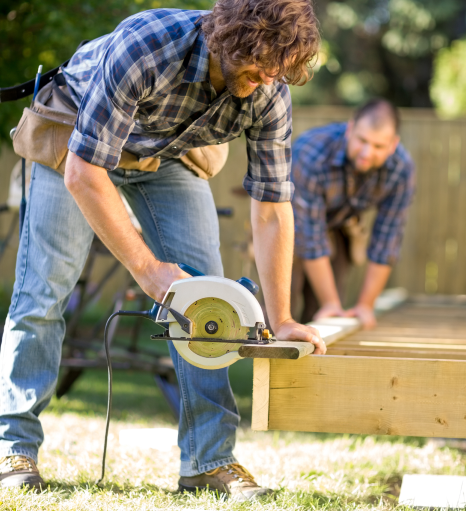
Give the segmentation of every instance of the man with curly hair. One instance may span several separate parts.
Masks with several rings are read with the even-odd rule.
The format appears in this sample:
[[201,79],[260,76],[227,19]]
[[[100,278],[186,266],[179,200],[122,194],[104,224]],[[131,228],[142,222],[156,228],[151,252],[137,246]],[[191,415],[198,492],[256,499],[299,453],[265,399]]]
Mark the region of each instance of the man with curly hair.
[[[16,281],[1,351],[0,448],[0,479],[2,486],[40,486],[44,483],[36,467],[38,450],[44,438],[38,415],[48,405],[57,380],[64,329],[63,312],[84,265],[95,232],[127,269],[146,294],[160,301],[173,281],[189,277],[174,263],[185,262],[210,275],[222,275],[216,212],[208,182],[193,172],[209,178],[212,168],[186,167],[181,161],[191,151],[225,143],[245,133],[248,147],[248,167],[243,186],[251,197],[252,221],[257,262],[271,327],[279,339],[307,341],[316,344],[316,353],[326,353],[317,331],[292,320],[289,294],[293,246],[292,184],[290,180],[291,101],[287,83],[304,83],[309,77],[309,65],[318,50],[319,36],[311,0],[218,0],[211,12],[160,9],[142,12],[123,21],[114,32],[86,44],[76,52],[63,73],[71,97],[79,109],[76,126],[69,140],[65,176],[37,162],[33,165],[30,195],[17,262]],[[232,455],[239,418],[226,369],[207,371],[187,364],[169,343],[181,391],[179,445],[181,450],[180,491],[210,488],[242,501],[266,493]],[[116,189],[120,188],[141,224],[144,239],[135,231]]]

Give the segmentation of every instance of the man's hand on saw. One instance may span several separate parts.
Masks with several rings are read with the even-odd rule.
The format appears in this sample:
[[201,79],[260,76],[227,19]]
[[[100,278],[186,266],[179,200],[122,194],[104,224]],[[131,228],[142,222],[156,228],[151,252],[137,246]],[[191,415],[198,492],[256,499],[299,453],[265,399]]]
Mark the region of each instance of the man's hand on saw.
[[279,324],[279,325],[274,332],[276,339],[283,341],[306,341],[315,345],[315,349],[314,354],[319,355],[325,355],[327,348],[318,331],[318,330],[312,327],[298,323],[291,319]]
[[140,275],[135,277],[140,286],[144,292],[155,300],[161,302],[170,286],[173,282],[179,280],[192,277],[188,273],[184,272],[177,264],[169,263],[165,263],[155,260],[153,265],[149,271],[143,271]]

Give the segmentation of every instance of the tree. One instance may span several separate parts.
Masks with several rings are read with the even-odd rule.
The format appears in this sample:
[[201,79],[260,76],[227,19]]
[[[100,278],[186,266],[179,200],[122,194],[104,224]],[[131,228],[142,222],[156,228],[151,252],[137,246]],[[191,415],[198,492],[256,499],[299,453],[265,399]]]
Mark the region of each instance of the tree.
[[431,97],[440,115],[447,118],[452,118],[466,115],[466,39],[453,41],[451,47],[440,50],[437,55],[434,62],[434,71],[431,86]]
[[357,104],[372,96],[379,95],[385,96],[399,106],[430,107],[429,84],[432,73],[432,64],[435,53],[466,33],[466,3],[462,0],[365,0],[328,1],[318,0],[317,7],[323,41],[314,79],[302,89],[293,88],[292,92],[294,104]]
[[[323,41],[313,80],[303,87],[291,87],[294,104],[356,104],[374,95],[385,96],[399,106],[430,107],[429,86],[435,53],[449,46],[453,40],[461,38],[466,31],[466,2],[461,0],[340,0],[315,0]],[[7,87],[34,78],[38,65],[43,63],[45,71],[59,65],[72,55],[81,40],[95,38],[112,31],[122,19],[139,11],[161,7],[197,9],[209,9],[214,0],[65,0],[29,0],[23,1],[3,0],[0,4],[0,87]],[[19,120],[22,109],[30,103],[29,99],[20,102],[0,104],[0,140],[9,140],[9,131]]]
[[[0,5],[0,87],[9,87],[34,78],[39,64],[42,64],[45,72],[56,67],[70,58],[82,40],[91,40],[110,32],[125,18],[140,11],[161,7],[191,9],[210,9],[212,4],[210,0],[127,0],[63,0],[28,0],[23,2],[15,0],[1,0]],[[20,101],[0,104],[0,141],[9,141],[9,132],[17,123],[21,116],[22,109],[30,104],[31,98]]]

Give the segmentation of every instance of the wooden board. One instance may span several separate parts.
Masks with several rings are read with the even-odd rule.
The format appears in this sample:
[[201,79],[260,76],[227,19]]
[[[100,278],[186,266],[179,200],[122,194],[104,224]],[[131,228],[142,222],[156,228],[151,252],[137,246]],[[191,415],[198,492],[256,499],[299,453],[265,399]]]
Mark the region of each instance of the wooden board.
[[466,436],[466,362],[439,360],[419,360],[395,358],[313,356],[294,361],[270,360],[269,393],[269,410],[268,429],[344,433],[420,436],[457,438]]
[[428,299],[424,298],[410,301],[381,317],[377,329],[370,331],[359,331],[338,340],[331,345],[326,356],[311,356],[296,360],[254,360],[253,430],[271,429],[344,433],[402,435],[454,438],[466,438],[466,306],[466,301],[458,298],[440,298]]
[[401,307],[385,314],[379,318],[378,325],[375,330],[367,331],[359,331],[338,341],[328,348],[328,355],[392,357],[466,360],[466,302],[458,298],[439,297],[430,299],[423,298],[413,299]]
[[[274,340],[272,343],[263,345],[243,345],[238,351],[239,355],[244,358],[262,358],[271,359],[275,358],[284,359],[298,359],[309,355],[313,353],[315,348],[313,344],[301,341],[286,341]],[[325,343],[329,345],[343,338],[360,329],[360,325],[359,321],[353,318],[327,318],[327,319],[309,323],[309,325],[315,327],[319,332]]]

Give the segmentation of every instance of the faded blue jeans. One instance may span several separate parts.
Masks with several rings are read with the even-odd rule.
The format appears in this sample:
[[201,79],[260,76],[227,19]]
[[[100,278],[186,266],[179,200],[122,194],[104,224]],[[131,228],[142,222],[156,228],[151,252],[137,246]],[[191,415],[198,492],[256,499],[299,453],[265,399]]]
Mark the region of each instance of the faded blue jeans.
[[[38,164],[33,164],[30,195],[17,258],[16,280],[8,316],[6,321],[0,356],[0,456],[22,454],[37,460],[38,450],[43,441],[43,432],[38,416],[48,405],[56,387],[65,328],[63,313],[85,263],[94,234],[64,184],[63,177],[53,170]],[[219,247],[218,219],[209,184],[195,175],[176,160],[164,160],[156,173],[117,169],[108,173],[114,184],[122,190],[141,225],[145,241],[157,258],[166,262],[184,262],[208,274],[223,276]],[[179,446],[181,450],[180,476],[193,476],[236,461],[232,454],[239,415],[229,382],[227,368],[219,370],[204,370],[190,365],[181,358],[170,343],[170,352],[178,377],[181,394],[181,414],[179,428]]]

